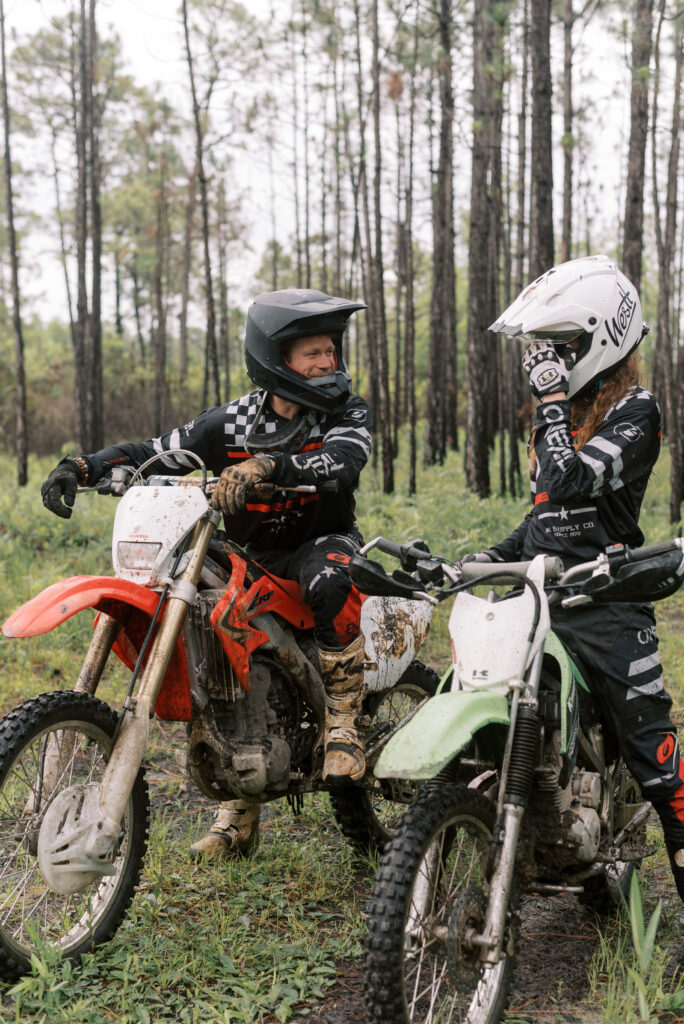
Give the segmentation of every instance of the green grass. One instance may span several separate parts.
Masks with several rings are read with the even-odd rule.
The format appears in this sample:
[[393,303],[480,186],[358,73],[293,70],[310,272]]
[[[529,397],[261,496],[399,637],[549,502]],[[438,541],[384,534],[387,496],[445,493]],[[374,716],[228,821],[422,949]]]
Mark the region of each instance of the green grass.
[[[296,1020],[335,979],[339,962],[358,961],[361,954],[362,910],[374,865],[354,860],[337,830],[324,797],[309,800],[297,819],[283,802],[270,808],[257,857],[249,861],[215,867],[191,863],[187,846],[204,831],[211,817],[209,804],[198,797],[172,759],[179,729],[155,722],[151,747],[152,785],[158,807],[142,883],[131,910],[115,939],[73,968],[46,955],[35,962],[33,973],[13,988],[0,989],[0,1022],[126,1022],[197,1021],[226,1024]],[[0,456],[0,619],[54,580],[69,575],[111,573],[109,548],[114,499],[80,495],[73,519],[64,522],[43,510],[38,488],[52,463],[32,460],[30,486],[18,491],[11,459]],[[477,499],[465,490],[461,455],[453,452],[442,467],[419,471],[419,495],[408,498],[405,472],[399,469],[396,495],[385,496],[371,466],[365,472],[358,505],[360,523],[366,539],[381,534],[399,542],[422,536],[434,550],[453,558],[486,547],[505,536],[527,512],[527,500]],[[40,691],[72,687],[93,626],[91,614],[76,615],[52,634],[23,641],[0,639],[0,713]],[[628,967],[635,964],[626,914],[600,926],[601,942],[589,968],[592,1011],[608,1024],[639,1019],[635,988],[629,989]],[[642,870],[644,915],[649,919],[661,898],[663,909],[650,968],[652,1007],[679,991],[675,969],[681,961],[682,920],[662,849]],[[683,595],[676,595],[658,608],[662,658],[678,721],[684,721],[684,634],[681,628]],[[668,522],[668,469],[666,452],[646,498],[642,520],[649,543],[678,533]],[[438,611],[422,658],[440,670],[450,661],[445,611]],[[125,672],[108,668],[98,694],[117,707],[125,689]]]

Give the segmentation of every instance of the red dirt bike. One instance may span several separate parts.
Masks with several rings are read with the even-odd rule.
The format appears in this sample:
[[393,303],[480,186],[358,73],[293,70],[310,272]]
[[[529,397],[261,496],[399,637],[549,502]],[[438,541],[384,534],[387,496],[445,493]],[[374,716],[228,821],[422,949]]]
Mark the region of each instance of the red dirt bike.
[[[325,694],[313,638],[313,617],[296,584],[271,575],[216,530],[220,517],[207,500],[214,480],[171,477],[141,477],[149,462],[134,473],[119,467],[96,490],[120,496],[113,531],[114,577],[78,576],[56,582],[13,613],[2,628],[6,637],[29,637],[50,631],[76,613],[91,608],[97,612],[92,640],[73,690],[44,694],[18,705],[0,723],[0,978],[11,979],[29,969],[32,951],[47,944],[72,960],[113,936],[126,913],[140,876],[149,832],[149,795],[143,766],[153,714],[163,721],[187,722],[187,770],[194,783],[212,802],[236,798],[265,803],[285,796],[295,805],[308,792],[327,789],[321,779]],[[383,847],[392,821],[415,796],[415,785],[374,779],[373,766],[388,740],[437,689],[437,675],[413,659],[429,628],[432,605],[403,598],[372,596],[362,600],[361,625],[367,645],[364,679],[368,770],[362,784],[342,786],[329,795],[342,832],[358,847]],[[118,713],[94,695],[111,651],[131,670],[129,687]]]

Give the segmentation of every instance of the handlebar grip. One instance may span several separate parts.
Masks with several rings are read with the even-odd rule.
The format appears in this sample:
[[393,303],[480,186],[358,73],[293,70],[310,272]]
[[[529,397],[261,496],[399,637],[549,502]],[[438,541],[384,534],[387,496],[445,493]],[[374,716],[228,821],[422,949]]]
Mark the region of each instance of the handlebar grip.
[[402,550],[401,545],[383,538],[378,538],[376,545],[378,549],[399,559],[401,558]]
[[676,550],[684,550],[684,543],[679,537],[668,541],[660,542],[635,549],[631,548],[627,549],[627,554],[626,561],[631,562],[636,562],[644,560]]
[[[515,577],[526,575],[531,564],[531,560],[529,561],[507,563],[503,562],[466,562],[459,567],[464,579],[476,580],[482,577],[501,576],[501,583],[513,582]],[[561,559],[554,557],[548,557],[545,561],[545,580],[551,580],[559,578],[563,571],[563,565]]]

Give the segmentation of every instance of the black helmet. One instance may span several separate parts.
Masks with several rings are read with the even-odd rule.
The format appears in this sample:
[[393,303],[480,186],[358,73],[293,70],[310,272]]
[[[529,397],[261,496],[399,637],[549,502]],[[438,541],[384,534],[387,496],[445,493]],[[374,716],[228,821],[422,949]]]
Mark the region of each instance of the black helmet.
[[[248,374],[253,382],[270,393],[307,408],[323,413],[328,412],[342,404],[350,392],[351,377],[342,352],[342,339],[350,314],[365,308],[365,304],[330,296],[314,289],[289,289],[257,295],[248,311],[245,338],[245,359]],[[325,334],[331,337],[336,348],[337,366],[334,372],[321,377],[309,379],[292,369],[285,360],[288,347],[295,339]]]

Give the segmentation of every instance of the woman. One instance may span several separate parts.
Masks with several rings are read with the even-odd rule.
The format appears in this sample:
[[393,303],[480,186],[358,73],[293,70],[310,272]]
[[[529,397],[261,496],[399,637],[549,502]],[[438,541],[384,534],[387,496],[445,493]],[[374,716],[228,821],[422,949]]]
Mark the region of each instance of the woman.
[[[607,256],[591,256],[554,267],[528,286],[489,329],[526,343],[522,363],[537,401],[530,442],[533,509],[509,537],[474,558],[484,561],[513,561],[544,553],[560,556],[566,567],[597,557],[610,544],[642,545],[644,538],[638,524],[642,499],[660,448],[660,412],[654,397],[640,385],[636,349],[647,332],[637,291]],[[646,602],[552,610],[553,628],[590,670],[590,684],[611,726],[629,769],[660,816],[677,891],[684,901],[684,767],[680,759],[676,730],[670,718],[671,699],[664,687],[652,606]]]

